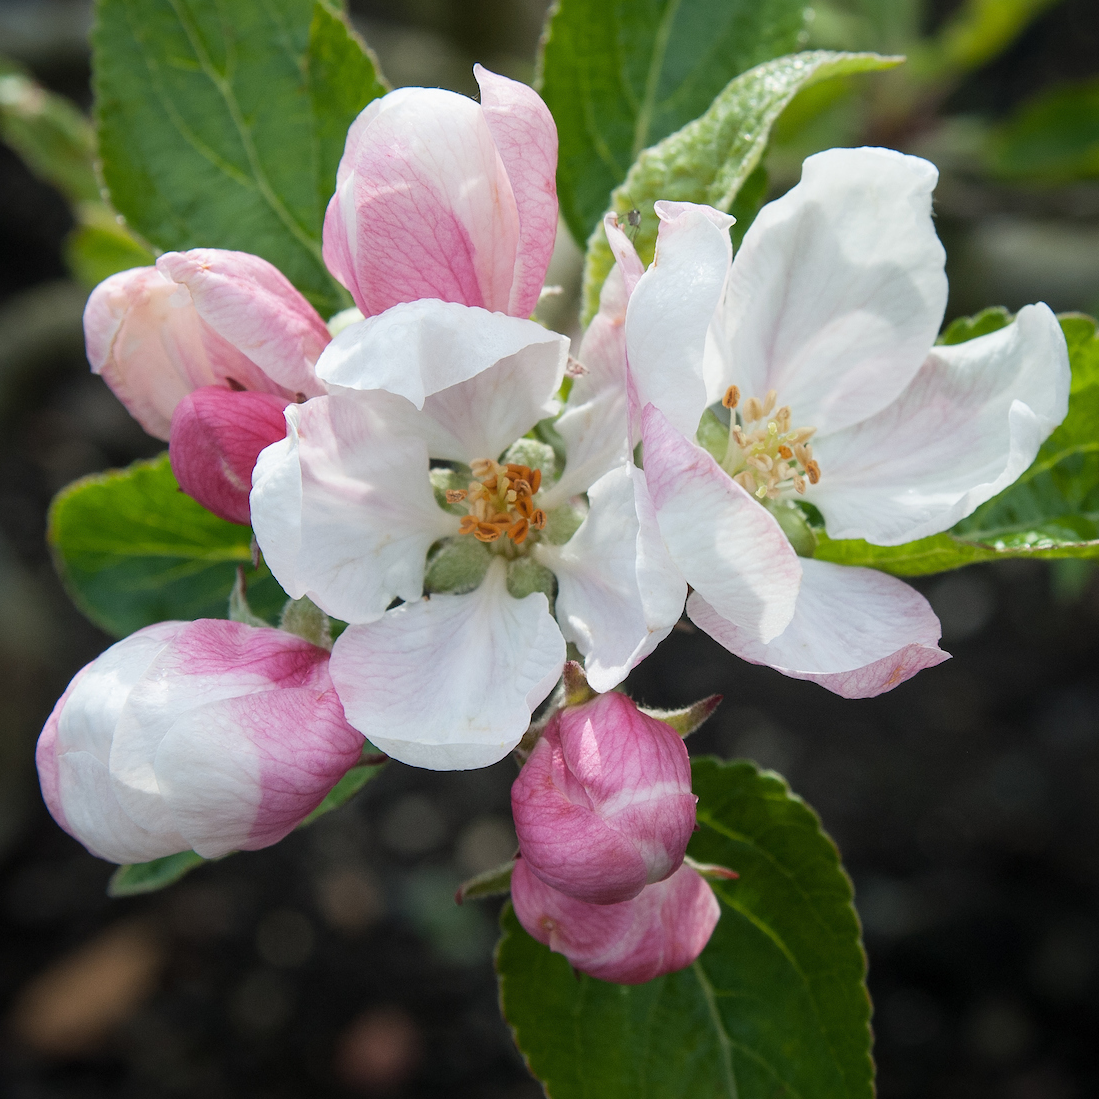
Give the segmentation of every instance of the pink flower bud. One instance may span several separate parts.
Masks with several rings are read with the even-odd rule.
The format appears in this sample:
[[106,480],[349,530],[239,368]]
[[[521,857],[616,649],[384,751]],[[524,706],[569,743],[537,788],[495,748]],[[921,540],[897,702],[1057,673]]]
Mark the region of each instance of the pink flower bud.
[[579,706],[566,707],[552,718],[512,787],[512,807],[521,854],[531,872],[559,891],[592,904],[613,904],[637,896],[646,885],[666,879],[680,866],[696,820],[688,754],[681,738],[662,722],[644,714],[623,694],[607,693]]
[[531,936],[567,958],[576,969],[598,979],[623,984],[639,984],[691,965],[706,945],[720,916],[720,908],[711,888],[693,868],[682,866],[666,880],[646,887],[634,899],[614,904],[600,905],[585,903],[553,889],[537,878],[522,857],[516,862],[511,881],[512,902],[519,921]]
[[161,255],[155,267],[138,268],[111,276],[91,293],[83,316],[88,360],[147,432],[167,440],[173,411],[180,400],[196,389],[210,385],[279,395],[287,401],[325,393],[312,368],[330,337],[324,321],[287,279],[267,261],[245,253],[211,249]]
[[286,425],[283,410],[289,402],[284,398],[270,393],[238,392],[217,386],[207,386],[198,389],[181,400],[172,415],[169,453],[173,471],[182,490],[215,514],[230,521],[247,525],[250,521],[249,500],[253,472],[259,452],[285,437]]
[[429,297],[528,318],[537,302],[554,245],[558,208],[556,190],[557,132],[548,108],[531,88],[475,66],[482,102],[439,89],[403,88],[370,103],[351,126],[324,223],[323,254],[330,271],[348,288],[360,310],[368,317],[400,303]]
[[205,857],[216,857],[237,849],[256,849],[275,843],[300,824],[359,757],[364,738],[347,724],[328,673],[328,652],[288,633],[219,620],[160,623],[141,630],[110,647],[76,675],[48,718],[35,753],[44,799],[56,822],[98,856],[119,863],[141,862],[191,849]]

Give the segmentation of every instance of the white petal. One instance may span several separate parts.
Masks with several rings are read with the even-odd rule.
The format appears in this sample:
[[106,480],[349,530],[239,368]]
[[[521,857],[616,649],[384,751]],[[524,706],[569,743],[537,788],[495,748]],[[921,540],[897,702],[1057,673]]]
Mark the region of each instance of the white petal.
[[673,596],[662,601],[667,606],[678,592],[679,603],[667,619],[653,622],[647,618],[637,579],[637,543],[639,530],[630,471],[625,464],[606,474],[589,489],[590,508],[587,516],[572,538],[562,546],[535,545],[534,558],[557,574],[556,614],[566,640],[574,642],[586,658],[585,664],[588,680],[597,692],[612,690],[666,636],[680,616],[684,583],[673,569],[665,578]]
[[687,585],[661,534],[656,509],[649,491],[645,473],[630,461],[628,469],[633,485],[635,507],[639,525],[637,548],[636,574],[647,623],[654,624],[677,621],[682,614],[687,592]]
[[1065,340],[1055,316],[1045,305],[1025,306],[1010,326],[962,344],[934,348],[913,382],[890,406],[864,422],[820,441],[813,454],[822,467],[822,480],[806,494],[823,512],[830,537],[863,538],[880,545],[896,545],[946,530],[1016,480],[1033,462],[1039,447],[1067,414],[1070,371]]
[[577,355],[584,372],[575,378],[565,410],[553,425],[566,444],[566,466],[561,478],[544,496],[544,507],[548,510],[560,505],[571,496],[585,491],[605,473],[625,463],[629,453],[626,396],[625,320],[627,300],[621,269],[616,265],[604,283],[600,296],[600,308],[585,333]]
[[436,595],[427,600],[402,605],[371,625],[350,627],[336,640],[329,669],[342,702],[348,721],[381,750],[404,763],[435,770],[463,770],[491,765],[512,750],[527,730],[533,709],[549,694],[559,677],[565,661],[565,643],[541,593],[533,593],[518,601],[507,594],[504,562],[497,558],[479,589],[467,595]]
[[306,591],[298,569],[301,544],[302,482],[297,428],[302,406],[290,403],[285,410],[287,434],[284,439],[265,448],[259,455],[253,471],[253,484],[249,499],[250,515],[253,531],[266,563],[287,594],[294,598],[301,598]]
[[663,540],[685,580],[744,632],[767,641],[781,633],[793,615],[801,570],[796,554],[772,515],[724,472],[707,452],[682,437],[651,404],[643,414],[645,475]]
[[[277,476],[265,450],[252,500],[253,519],[262,550],[277,580],[295,597],[306,594],[328,613],[353,623],[379,619],[395,596],[408,601],[420,598],[427,549],[436,539],[457,533],[458,519],[438,508],[429,482],[427,450],[419,438],[396,435],[353,395],[316,398],[299,407],[293,441],[289,436]],[[291,550],[283,553],[278,540],[288,533]],[[293,475],[294,464],[300,471],[300,490]]]
[[526,363],[564,370],[569,340],[532,321],[455,303],[427,299],[400,304],[344,329],[325,349],[316,365],[317,376],[329,384],[357,390],[383,390],[407,398],[417,409],[424,408],[425,398],[473,377],[504,359],[523,354]]
[[61,754],[58,759],[59,785],[62,792],[69,829],[94,855],[121,864],[147,861],[189,849],[190,845],[176,831],[154,832],[141,827],[121,807],[113,789],[107,765],[90,752],[78,750]]
[[938,173],[930,163],[888,149],[830,149],[805,160],[801,182],[781,198],[765,206],[747,232],[731,270],[724,305],[724,324],[733,374],[725,382],[737,384],[744,395],[762,397],[773,387],[781,403],[791,407],[795,425],[815,426],[821,435],[849,426],[886,407],[914,377],[937,334],[946,302],[945,256],[931,221],[931,195]]
[[627,308],[627,351],[630,375],[636,389],[639,410],[649,403],[658,408],[678,431],[692,439],[706,405],[703,360],[707,333],[723,290],[731,257],[731,243],[728,231],[733,219],[703,205],[664,202],[656,204],[661,220],[654,263],[638,282]]
[[730,651],[753,663],[767,665],[790,677],[813,681],[846,698],[872,697],[895,687],[920,671],[950,658],[937,647],[941,628],[926,599],[902,581],[875,570],[847,567],[811,559],[802,560],[803,577],[794,618],[780,636],[765,644],[723,617],[697,592],[688,599],[687,610],[692,621]]

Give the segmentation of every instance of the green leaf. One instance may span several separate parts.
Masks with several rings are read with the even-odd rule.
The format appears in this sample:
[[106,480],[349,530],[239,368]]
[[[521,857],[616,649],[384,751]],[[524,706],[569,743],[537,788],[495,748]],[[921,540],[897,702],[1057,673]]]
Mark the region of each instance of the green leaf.
[[989,165],[994,173],[1007,178],[1061,182],[1099,176],[1099,80],[1092,79],[1047,90],[1024,103],[1018,110],[991,133],[988,151]]
[[576,241],[585,241],[607,208],[610,195],[641,152],[702,113],[731,78],[755,65],[795,49],[803,32],[806,6],[799,0],[668,0],[559,0],[549,18],[540,63],[540,89],[557,122],[560,140],[558,191],[563,215]]
[[[873,567],[901,576],[925,575],[978,562],[1016,556],[1053,559],[1099,557],[1099,339],[1094,318],[1068,313],[1059,318],[1068,345],[1072,376],[1068,416],[1041,448],[1032,466],[1013,484],[947,532],[896,547],[877,547],[860,540],[830,540],[819,530],[816,557],[843,564]],[[1005,310],[989,309],[974,317],[955,321],[944,334],[942,342],[960,342],[999,328],[1009,317]]]
[[964,0],[939,33],[927,56],[927,65],[937,70],[960,72],[973,70],[990,61],[1004,51],[1039,13],[1057,0]]
[[960,317],[951,322],[935,342],[940,345],[955,345],[998,330],[1012,322],[1012,314],[1003,307],[996,306],[987,308],[972,317]]
[[227,6],[214,0],[100,0],[92,40],[96,116],[103,173],[113,204],[144,237],[162,250],[210,246],[255,252],[276,265],[326,316],[350,304],[350,298],[328,273],[321,258],[321,226],[348,128],[359,111],[385,90],[373,64],[340,15],[319,0],[235,0]]
[[[117,637],[163,619],[225,618],[238,565],[251,566],[251,528],[223,521],[180,491],[165,454],[156,459],[79,480],[60,492],[51,505],[47,535],[58,571],[75,603],[94,623]],[[257,572],[247,568],[249,600],[256,612],[270,621],[281,609],[287,597],[264,565]]]
[[[761,160],[772,127],[784,108],[800,90],[832,77],[891,68],[903,60],[872,54],[853,54],[816,51],[785,57],[762,64],[731,81],[702,115],[639,156],[622,183],[612,194],[610,206],[623,221],[631,208],[641,210],[641,225],[634,244],[644,263],[652,262],[659,223],[652,205],[659,199],[705,203],[727,212]],[[584,319],[586,324],[598,309],[598,294],[614,261],[601,224],[589,239],[584,272]]]
[[107,892],[110,897],[116,898],[154,892],[173,884],[194,869],[208,861],[192,851],[186,851],[143,863],[118,866],[108,882]]
[[80,211],[82,224],[72,231],[65,242],[65,260],[73,275],[87,287],[92,288],[105,279],[118,272],[155,263],[155,257],[118,223],[109,208],[102,204],[85,204]]
[[688,849],[694,859],[735,869],[738,880],[713,883],[722,914],[709,944],[693,967],[639,986],[618,986],[575,974],[565,959],[533,940],[520,926],[510,905],[505,908],[496,959],[503,1012],[532,1071],[542,1082],[550,1099],[684,1099],[704,1096],[749,1099],[796,1096],[806,1099],[872,1099],[873,1085],[865,964],[850,884],[835,849],[812,810],[790,792],[781,778],[743,761],[723,763],[709,757],[693,761],[699,828]]

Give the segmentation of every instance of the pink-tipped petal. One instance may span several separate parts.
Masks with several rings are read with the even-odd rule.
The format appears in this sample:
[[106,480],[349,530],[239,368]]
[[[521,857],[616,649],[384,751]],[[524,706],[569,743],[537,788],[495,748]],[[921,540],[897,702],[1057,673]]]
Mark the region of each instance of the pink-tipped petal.
[[718,465],[708,453],[679,434],[651,404],[643,411],[645,478],[664,543],[686,581],[724,617],[735,622],[744,634],[768,642],[786,628],[794,613],[801,576],[799,560],[775,519]]
[[482,111],[510,181],[518,214],[520,230],[514,276],[507,310],[512,316],[525,317],[532,313],[539,297],[553,250],[557,227],[558,207],[556,184],[558,137],[553,117],[539,95],[526,85],[491,72],[478,64],[473,67],[480,88]]
[[158,787],[181,833],[197,853],[210,859],[238,849],[256,850],[282,840],[309,814],[360,756],[364,738],[346,723],[341,704],[325,673],[314,686],[286,687],[225,699],[191,709],[177,719],[157,749],[154,763]]
[[288,402],[282,397],[266,393],[236,392],[216,385],[197,389],[178,403],[172,417],[169,452],[173,471],[182,490],[220,518],[246,525],[250,522],[249,498],[253,470],[260,451],[286,437],[286,423],[283,410]]
[[683,866],[665,881],[646,887],[635,899],[609,905],[588,904],[551,888],[533,874],[523,859],[517,860],[512,877],[512,901],[519,921],[531,936],[567,958],[576,969],[598,979],[623,984],[640,984],[691,965],[707,944],[721,913],[717,900],[708,884],[691,867]]
[[950,659],[937,645],[941,635],[940,624],[924,597],[904,582],[875,570],[845,566],[804,558],[802,582],[794,617],[780,636],[765,644],[721,616],[699,593],[692,594],[686,605],[691,620],[726,648],[749,662],[767,665],[788,676],[815,682],[846,698],[867,698],[886,692],[924,669]]
[[324,222],[324,260],[332,272],[348,289],[364,316],[375,315],[398,303],[430,298],[508,312],[520,240],[519,215],[509,179],[481,107],[462,95],[435,89],[402,89],[367,107],[369,120],[350,129],[336,192],[329,204]]
[[644,714],[626,696],[612,692],[575,707],[567,707],[552,718],[512,787],[512,807],[521,854],[532,872],[555,889],[592,904],[613,904],[636,897],[646,885],[666,879],[679,868],[695,824],[696,797],[692,794],[690,765],[683,739],[662,722]]
[[620,226],[616,215],[613,211],[605,214],[603,223],[608,242],[623,280],[627,298],[632,294],[645,269],[643,264],[632,242]]
[[187,286],[198,315],[222,338],[249,358],[272,382],[292,395],[299,393],[311,398],[325,391],[316,378],[313,367],[330,337],[327,327],[317,312],[278,269],[262,258],[247,253],[206,248],[164,254],[157,261],[157,269],[177,283]]

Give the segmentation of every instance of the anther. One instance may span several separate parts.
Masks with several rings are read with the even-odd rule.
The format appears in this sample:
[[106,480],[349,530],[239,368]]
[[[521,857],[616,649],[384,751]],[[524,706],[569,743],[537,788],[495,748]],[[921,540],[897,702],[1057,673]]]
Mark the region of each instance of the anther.
[[546,523],[546,517],[545,512],[541,509],[535,509],[530,519],[530,525],[532,529],[539,530],[543,529]]
[[746,422],[751,423],[761,418],[763,414],[761,402],[756,397],[749,397],[745,403],[743,413]]
[[447,490],[445,496],[447,503],[454,504],[461,502],[467,498],[468,494],[467,490],[455,490]]
[[795,490],[799,494],[804,494],[806,489],[805,480],[799,475],[795,475],[793,482]]
[[815,485],[819,482],[821,474],[819,464],[814,460],[810,460],[805,467],[810,483]]
[[726,391],[722,399],[722,405],[726,408],[731,410],[736,408],[740,399],[740,393],[739,388],[735,385],[730,385]]
[[778,449],[778,453],[780,457],[786,460],[792,459],[794,455],[792,450],[789,446],[781,445]]
[[777,398],[777,391],[771,388],[767,393],[762,406],[762,412],[764,416],[769,415],[772,410],[775,406]]

